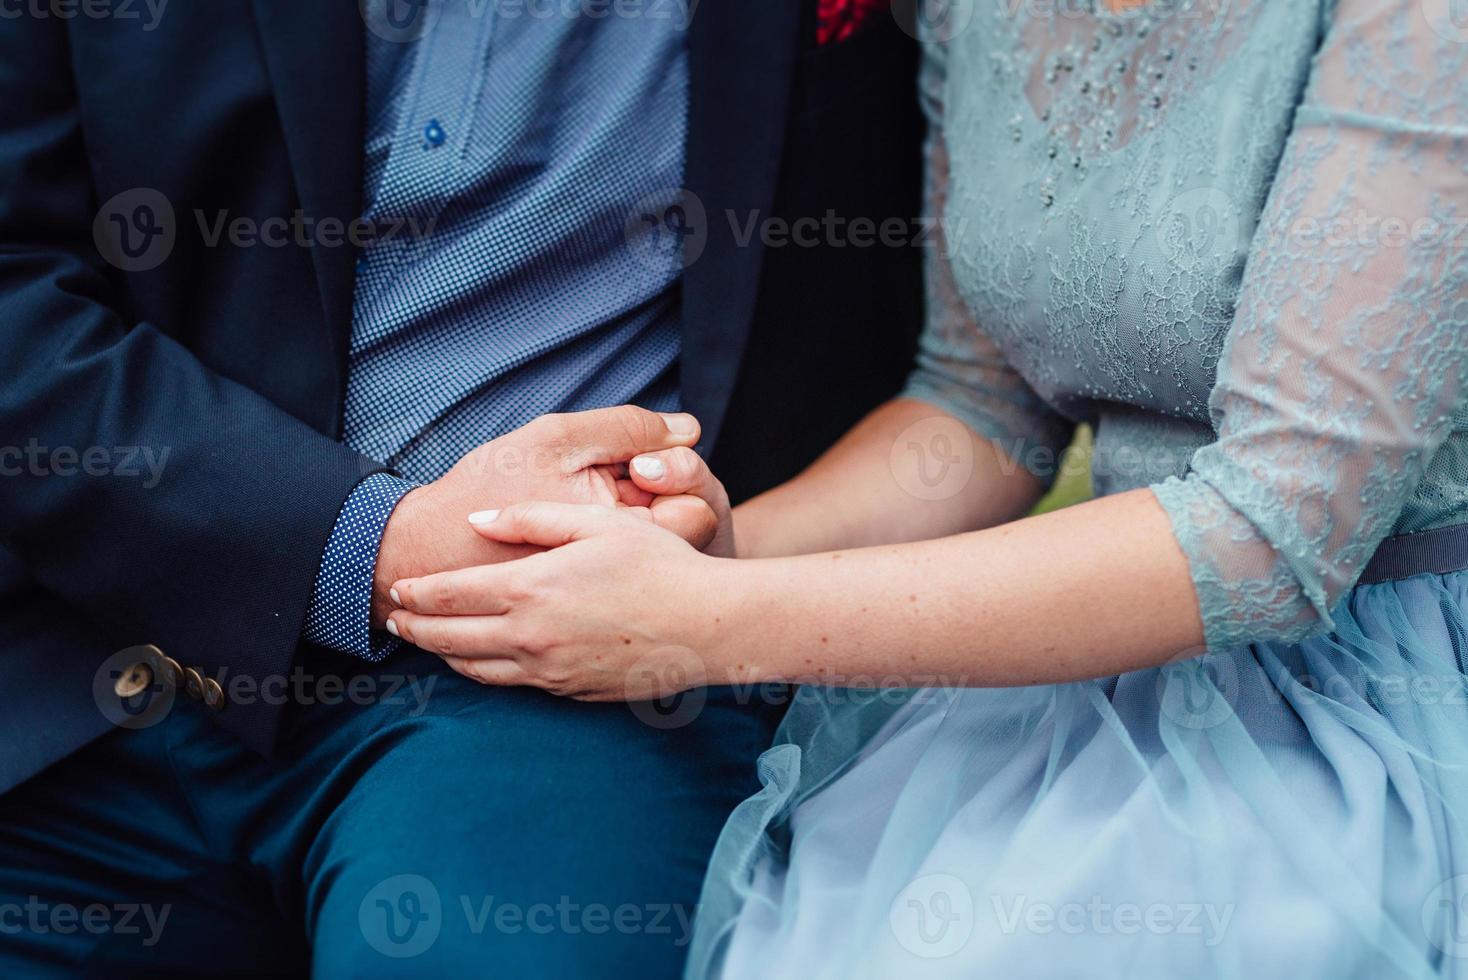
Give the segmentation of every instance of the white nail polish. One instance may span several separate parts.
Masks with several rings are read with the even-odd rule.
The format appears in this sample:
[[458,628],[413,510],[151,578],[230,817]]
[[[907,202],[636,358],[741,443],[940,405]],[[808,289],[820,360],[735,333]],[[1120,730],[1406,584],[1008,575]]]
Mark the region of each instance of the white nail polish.
[[390,588],[390,598],[395,605],[401,606],[402,602],[398,591],[394,588]]
[[399,637],[400,635],[399,631],[395,623],[392,619],[386,620],[386,628],[389,633],[395,637]]
[[648,456],[634,458],[631,465],[637,474],[647,479],[654,480],[662,479],[666,474],[666,466],[659,458]]
[[500,510],[496,509],[471,513],[468,518],[469,522],[476,525],[486,525],[494,522],[500,514]]

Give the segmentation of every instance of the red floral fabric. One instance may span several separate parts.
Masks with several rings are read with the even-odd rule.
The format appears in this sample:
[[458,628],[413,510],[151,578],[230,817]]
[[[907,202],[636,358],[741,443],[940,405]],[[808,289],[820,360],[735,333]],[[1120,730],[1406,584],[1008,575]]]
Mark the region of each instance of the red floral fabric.
[[857,31],[872,14],[881,12],[891,0],[818,0],[817,44],[822,45],[844,41]]

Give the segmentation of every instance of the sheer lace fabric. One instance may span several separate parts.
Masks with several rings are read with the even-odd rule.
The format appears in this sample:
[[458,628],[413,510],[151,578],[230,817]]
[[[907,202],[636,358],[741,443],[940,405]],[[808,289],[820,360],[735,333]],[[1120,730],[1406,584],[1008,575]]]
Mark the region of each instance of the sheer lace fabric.
[[1468,36],[1431,3],[1361,0],[1278,3],[1160,2],[1123,12],[979,0],[972,23],[944,45],[928,45],[923,89],[931,120],[929,200],[946,233],[929,264],[930,324],[909,393],[954,413],[1045,478],[1075,421],[1097,427],[1095,479],[1101,493],[1152,485],[1190,562],[1210,647],[1299,638],[1332,625],[1331,613],[1386,535],[1468,521]]

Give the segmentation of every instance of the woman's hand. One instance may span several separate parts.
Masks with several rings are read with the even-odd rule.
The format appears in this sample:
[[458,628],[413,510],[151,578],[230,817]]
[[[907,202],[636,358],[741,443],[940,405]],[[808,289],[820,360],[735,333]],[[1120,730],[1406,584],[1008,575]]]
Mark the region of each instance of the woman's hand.
[[[700,499],[712,510],[717,520],[717,529],[708,544],[701,547],[705,553],[718,557],[737,558],[731,505],[723,484],[713,475],[706,462],[692,449],[685,447],[640,454],[630,461],[627,474],[636,488],[663,499],[651,503],[654,513],[677,497],[690,496]],[[668,527],[668,522],[658,515],[658,523]]]
[[[583,700],[647,700],[726,680],[717,653],[734,600],[730,572],[737,563],[709,557],[651,521],[647,509],[547,503],[512,505],[475,525],[481,536],[504,543],[538,545],[552,550],[512,562],[453,571],[394,583],[393,596],[400,607],[389,616],[388,630],[419,647],[440,655],[454,670],[483,684],[532,687]],[[665,507],[680,498],[665,498]]]

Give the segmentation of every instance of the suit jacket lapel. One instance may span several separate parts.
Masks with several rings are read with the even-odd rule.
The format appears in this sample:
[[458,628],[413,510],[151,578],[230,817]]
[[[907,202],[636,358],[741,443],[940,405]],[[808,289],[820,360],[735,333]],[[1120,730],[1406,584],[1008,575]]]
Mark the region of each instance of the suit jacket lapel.
[[[253,0],[263,45],[304,216],[317,223],[326,217],[348,222],[360,215],[364,118],[364,25],[354,0]],[[339,392],[345,379],[356,252],[346,241],[329,249],[318,242],[310,251],[321,296],[323,313],[335,352]]]
[[800,46],[801,5],[815,0],[704,0],[695,7],[690,28],[690,113],[685,182],[693,197],[703,205],[709,231],[700,256],[690,255],[683,282],[683,348],[681,366],[684,407],[703,421],[705,453],[711,448],[721,428],[740,365],[755,307],[762,256],[759,233],[742,245],[739,239],[751,220],[768,218],[775,194],[795,63]]

